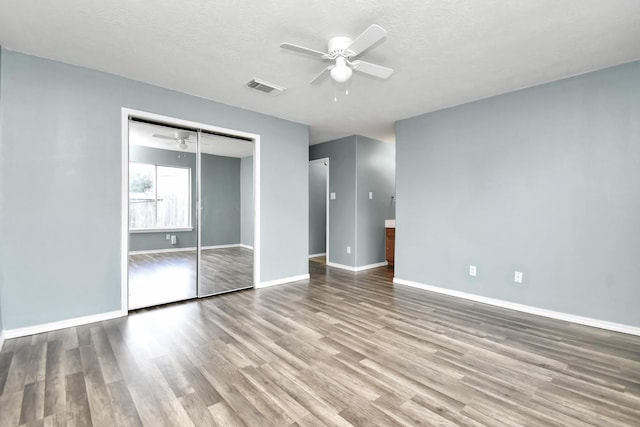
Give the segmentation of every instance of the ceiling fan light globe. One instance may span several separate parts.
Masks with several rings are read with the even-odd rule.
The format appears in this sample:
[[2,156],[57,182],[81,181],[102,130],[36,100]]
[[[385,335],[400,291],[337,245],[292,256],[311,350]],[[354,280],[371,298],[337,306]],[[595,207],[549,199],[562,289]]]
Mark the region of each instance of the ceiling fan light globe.
[[347,81],[351,78],[352,74],[351,68],[346,65],[336,65],[331,71],[331,76],[335,81],[339,83],[343,83]]

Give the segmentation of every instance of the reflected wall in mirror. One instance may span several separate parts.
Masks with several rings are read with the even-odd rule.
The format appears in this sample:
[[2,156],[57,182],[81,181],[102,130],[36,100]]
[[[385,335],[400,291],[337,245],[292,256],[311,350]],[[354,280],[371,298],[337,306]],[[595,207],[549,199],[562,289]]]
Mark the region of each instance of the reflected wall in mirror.
[[197,193],[196,148],[197,133],[174,128],[129,121],[129,245],[128,268],[129,310],[197,297],[197,226],[196,197]]
[[254,217],[253,194],[253,142],[240,139],[206,133],[200,133],[200,195],[201,201],[198,293],[200,297],[253,287],[253,225]]

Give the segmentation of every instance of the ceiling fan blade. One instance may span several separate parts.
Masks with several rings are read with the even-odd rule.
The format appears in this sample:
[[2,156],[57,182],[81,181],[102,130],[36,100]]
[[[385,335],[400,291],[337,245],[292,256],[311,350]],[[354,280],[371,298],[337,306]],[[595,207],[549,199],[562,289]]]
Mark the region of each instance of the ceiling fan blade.
[[381,27],[375,24],[372,24],[361,34],[355,39],[347,49],[352,52],[352,56],[354,57],[359,55],[368,49],[381,40],[385,38],[387,31]]
[[310,84],[314,84],[318,83],[327,75],[327,71],[331,70],[334,66],[329,66],[325,68],[318,74],[318,75],[311,80]]
[[176,139],[176,138],[172,136],[168,136],[159,134],[153,134],[152,137],[164,139],[171,140],[175,141]]
[[363,61],[355,61],[352,63],[354,71],[355,70],[362,73],[371,75],[382,79],[386,79],[390,77],[394,71],[393,69],[371,63]]
[[285,42],[280,45],[281,48],[298,52],[310,55],[321,57],[325,55],[327,53],[300,46]]

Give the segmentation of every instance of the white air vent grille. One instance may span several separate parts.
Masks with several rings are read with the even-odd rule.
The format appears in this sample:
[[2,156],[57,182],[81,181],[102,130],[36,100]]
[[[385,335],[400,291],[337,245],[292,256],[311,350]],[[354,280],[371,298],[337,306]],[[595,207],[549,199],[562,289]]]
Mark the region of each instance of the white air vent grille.
[[282,93],[286,89],[281,87],[280,87],[271,83],[255,78],[245,84],[246,86],[252,89],[268,94],[272,96],[276,96]]

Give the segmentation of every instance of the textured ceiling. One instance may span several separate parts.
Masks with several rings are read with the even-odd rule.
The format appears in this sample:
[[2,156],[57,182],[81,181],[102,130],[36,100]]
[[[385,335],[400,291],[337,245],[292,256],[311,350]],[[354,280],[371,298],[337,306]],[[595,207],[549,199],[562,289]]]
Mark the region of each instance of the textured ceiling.
[[[310,125],[311,144],[355,134],[394,142],[394,124],[396,120],[606,67],[640,59],[640,0],[544,0],[514,1],[496,0],[438,1],[420,0],[280,1],[136,0],[68,0],[46,1],[0,0],[0,44],[8,49],[91,68]],[[374,22],[389,31],[387,39],[363,55],[362,59],[396,69],[390,80],[383,81],[354,72],[348,96],[338,92],[338,103],[333,102],[334,88],[330,78],[315,86],[307,84],[324,66],[312,57],[281,50],[279,44],[285,41],[325,51],[326,40],[337,35],[356,36]],[[273,97],[248,89],[242,85],[254,77],[288,88],[281,96]]]

